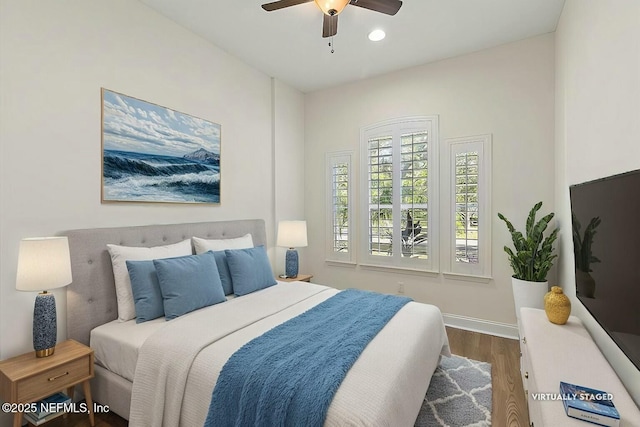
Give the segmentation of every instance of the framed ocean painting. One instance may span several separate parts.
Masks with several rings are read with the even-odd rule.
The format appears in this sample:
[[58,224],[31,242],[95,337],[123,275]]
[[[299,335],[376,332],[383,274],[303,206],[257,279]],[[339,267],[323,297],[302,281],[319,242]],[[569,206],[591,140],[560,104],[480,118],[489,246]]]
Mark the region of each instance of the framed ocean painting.
[[220,204],[220,163],[221,125],[102,88],[102,202],[147,202]]

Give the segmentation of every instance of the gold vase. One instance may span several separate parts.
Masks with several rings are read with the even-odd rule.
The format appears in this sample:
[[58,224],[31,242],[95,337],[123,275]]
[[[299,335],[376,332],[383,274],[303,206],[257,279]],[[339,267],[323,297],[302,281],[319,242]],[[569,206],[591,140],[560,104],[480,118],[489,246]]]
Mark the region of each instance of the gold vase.
[[568,297],[563,292],[562,288],[558,286],[553,286],[550,292],[547,293],[544,298],[544,305],[546,314],[550,322],[561,325],[565,324],[569,317],[571,310],[571,303]]

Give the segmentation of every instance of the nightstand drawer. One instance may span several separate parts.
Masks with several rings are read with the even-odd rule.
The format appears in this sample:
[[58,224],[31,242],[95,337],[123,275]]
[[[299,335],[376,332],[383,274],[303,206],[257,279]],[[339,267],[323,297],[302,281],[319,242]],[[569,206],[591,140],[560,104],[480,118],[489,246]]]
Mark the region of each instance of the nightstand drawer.
[[91,377],[91,358],[86,356],[55,367],[49,370],[21,380],[17,384],[17,401],[22,402],[30,402],[52,394]]

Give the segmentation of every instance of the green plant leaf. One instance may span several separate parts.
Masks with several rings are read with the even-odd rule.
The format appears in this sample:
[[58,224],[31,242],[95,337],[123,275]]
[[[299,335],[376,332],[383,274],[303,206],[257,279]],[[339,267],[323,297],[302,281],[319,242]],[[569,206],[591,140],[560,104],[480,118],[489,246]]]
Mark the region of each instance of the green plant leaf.
[[537,202],[529,213],[526,222],[526,238],[521,232],[517,231],[511,222],[502,214],[498,212],[498,217],[505,223],[510,233],[515,251],[505,245],[504,249],[508,256],[513,272],[513,277],[523,280],[541,282],[546,281],[546,277],[557,255],[553,254],[553,245],[560,229],[556,227],[545,239],[544,234],[550,222],[554,217],[554,213],[549,213],[536,222],[536,215],[542,206],[542,202]]

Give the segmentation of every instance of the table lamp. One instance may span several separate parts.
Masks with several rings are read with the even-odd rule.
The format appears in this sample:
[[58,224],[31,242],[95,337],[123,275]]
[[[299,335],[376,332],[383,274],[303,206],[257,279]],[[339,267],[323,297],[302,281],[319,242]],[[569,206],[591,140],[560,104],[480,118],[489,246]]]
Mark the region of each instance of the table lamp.
[[298,254],[294,247],[307,247],[307,234],[306,221],[280,221],[279,223],[277,237],[277,246],[287,247],[285,266],[285,278],[295,278],[298,274]]
[[41,292],[36,296],[33,319],[33,344],[37,357],[46,357],[54,354],[57,336],[56,305],[54,295],[47,292],[48,290],[66,286],[72,282],[72,278],[69,247],[67,237],[46,237],[42,238],[29,238],[21,240],[20,244],[16,283],[16,289],[20,291]]

